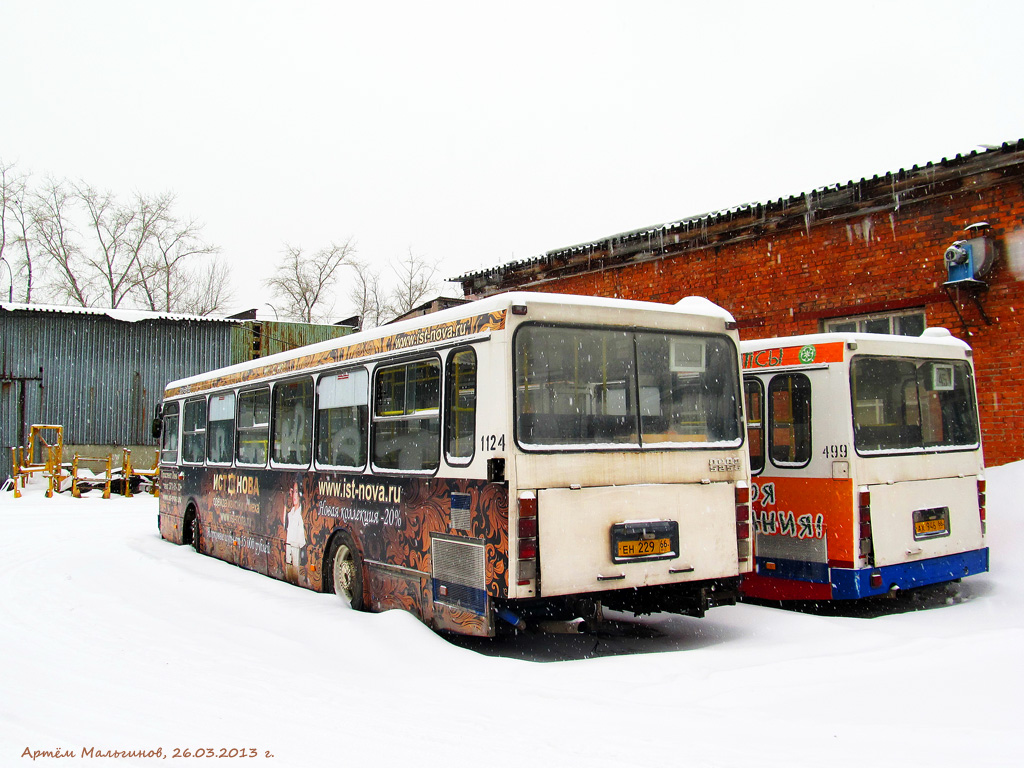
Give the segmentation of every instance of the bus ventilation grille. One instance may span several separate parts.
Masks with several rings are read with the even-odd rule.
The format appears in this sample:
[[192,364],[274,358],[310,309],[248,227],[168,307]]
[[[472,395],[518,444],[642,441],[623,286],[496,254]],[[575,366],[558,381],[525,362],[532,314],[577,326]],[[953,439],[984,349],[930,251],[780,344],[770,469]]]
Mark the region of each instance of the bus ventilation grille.
[[434,536],[432,543],[433,588],[435,601],[464,607],[479,613],[483,612],[486,599],[486,587],[485,548],[482,543],[469,542]]

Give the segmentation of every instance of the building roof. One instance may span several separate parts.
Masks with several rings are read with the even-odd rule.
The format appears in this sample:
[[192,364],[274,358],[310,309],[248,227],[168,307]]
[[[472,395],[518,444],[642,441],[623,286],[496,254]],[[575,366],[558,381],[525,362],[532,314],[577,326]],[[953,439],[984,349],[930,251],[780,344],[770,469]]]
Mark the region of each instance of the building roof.
[[64,314],[103,315],[118,321],[131,323],[149,320],[162,320],[196,322],[216,322],[234,324],[238,323],[237,319],[212,316],[199,316],[187,314],[130,309],[52,305],[34,303],[30,304],[5,302],[0,302],[0,311],[15,311]]
[[541,255],[462,275],[452,281],[462,283],[467,294],[488,288],[507,289],[556,278],[581,271],[580,262],[585,260],[590,268],[590,257],[600,257],[599,267],[661,255],[669,250],[678,251],[680,242],[704,239],[710,230],[734,232],[730,237],[719,236],[709,243],[734,238],[736,230],[743,230],[743,236],[752,236],[751,228],[767,228],[767,222],[788,218],[800,220],[809,227],[816,218],[863,213],[879,205],[880,198],[885,197],[889,208],[943,191],[952,180],[970,174],[998,171],[1008,167],[1024,165],[1024,138],[936,162],[845,183],[826,186],[807,192],[768,202],[749,203],[621,233],[584,243],[548,251]]

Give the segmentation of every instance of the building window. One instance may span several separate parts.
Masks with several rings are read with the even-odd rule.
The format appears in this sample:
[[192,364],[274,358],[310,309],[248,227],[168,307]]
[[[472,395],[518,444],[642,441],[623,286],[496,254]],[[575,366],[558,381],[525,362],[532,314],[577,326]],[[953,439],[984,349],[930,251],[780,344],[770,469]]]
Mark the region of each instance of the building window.
[[926,327],[925,312],[921,309],[910,310],[830,319],[823,321],[823,331],[830,332],[891,334],[909,336],[920,336]]

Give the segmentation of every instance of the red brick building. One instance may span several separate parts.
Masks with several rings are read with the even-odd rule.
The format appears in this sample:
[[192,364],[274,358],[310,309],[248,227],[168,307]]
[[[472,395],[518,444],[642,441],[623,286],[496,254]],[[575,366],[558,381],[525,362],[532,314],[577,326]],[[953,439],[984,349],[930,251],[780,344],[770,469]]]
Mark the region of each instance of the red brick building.
[[[917,333],[924,327],[944,326],[974,347],[986,463],[993,466],[1024,458],[1024,141],[786,198],[615,235],[458,278],[466,295],[482,296],[509,290],[532,290],[674,302],[687,295],[703,295],[729,310],[736,318],[743,338],[783,336],[833,329]],[[949,279],[944,254],[954,241],[969,239],[981,232],[995,248],[995,261],[980,283],[968,281],[957,287],[943,286]],[[982,222],[989,226],[965,232],[965,227]]]

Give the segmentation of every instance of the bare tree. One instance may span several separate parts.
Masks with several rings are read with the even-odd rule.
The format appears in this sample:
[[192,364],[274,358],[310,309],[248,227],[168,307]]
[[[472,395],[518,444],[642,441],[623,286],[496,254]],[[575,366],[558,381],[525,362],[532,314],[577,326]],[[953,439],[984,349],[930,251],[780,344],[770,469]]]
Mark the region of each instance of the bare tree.
[[231,288],[229,265],[220,258],[215,256],[202,267],[191,271],[191,277],[187,282],[189,286],[176,300],[171,310],[190,314],[204,316],[224,311],[233,299],[233,292]]
[[82,271],[83,256],[77,233],[73,226],[73,209],[76,198],[63,182],[48,178],[42,188],[33,195],[32,212],[33,229],[38,246],[55,275],[49,293],[57,300],[68,301],[84,306],[90,306],[95,294],[88,278]]
[[87,185],[76,186],[77,194],[85,209],[88,226],[95,239],[96,249],[82,252],[95,284],[101,287],[104,297],[111,308],[117,308],[136,286],[139,278],[141,253],[152,236],[154,226],[164,210],[162,199],[150,200],[139,194],[131,205],[120,205],[110,192],[101,192]]
[[[147,202],[141,195],[136,200],[136,210],[152,212],[152,223],[144,228],[140,225],[147,218],[139,215],[140,226],[135,231],[134,247],[138,248],[138,275],[136,283],[141,299],[148,309],[206,314],[221,308],[229,294],[226,285],[228,267],[216,260],[204,269],[190,267],[196,258],[216,254],[220,249],[203,241],[200,234],[202,227],[195,219],[180,220],[170,212],[175,199],[169,192]],[[219,285],[197,285],[196,280],[220,279]],[[203,312],[195,312],[196,307],[209,307],[211,302],[216,305]]]
[[382,324],[395,315],[389,299],[381,285],[381,276],[379,271],[374,269],[366,260],[352,259],[349,263],[355,273],[350,285],[348,296],[360,318],[361,328],[368,329]]
[[410,248],[404,258],[392,266],[398,282],[392,292],[392,305],[396,315],[402,315],[418,306],[429,296],[440,291],[440,281],[436,278],[439,271],[439,262],[415,255]]
[[308,255],[299,247],[285,245],[284,259],[278,265],[273,276],[264,281],[275,297],[282,299],[284,315],[300,321],[310,323],[328,318],[335,307],[333,289],[339,277],[339,268],[355,255],[355,245],[349,240],[339,245],[334,243]]

